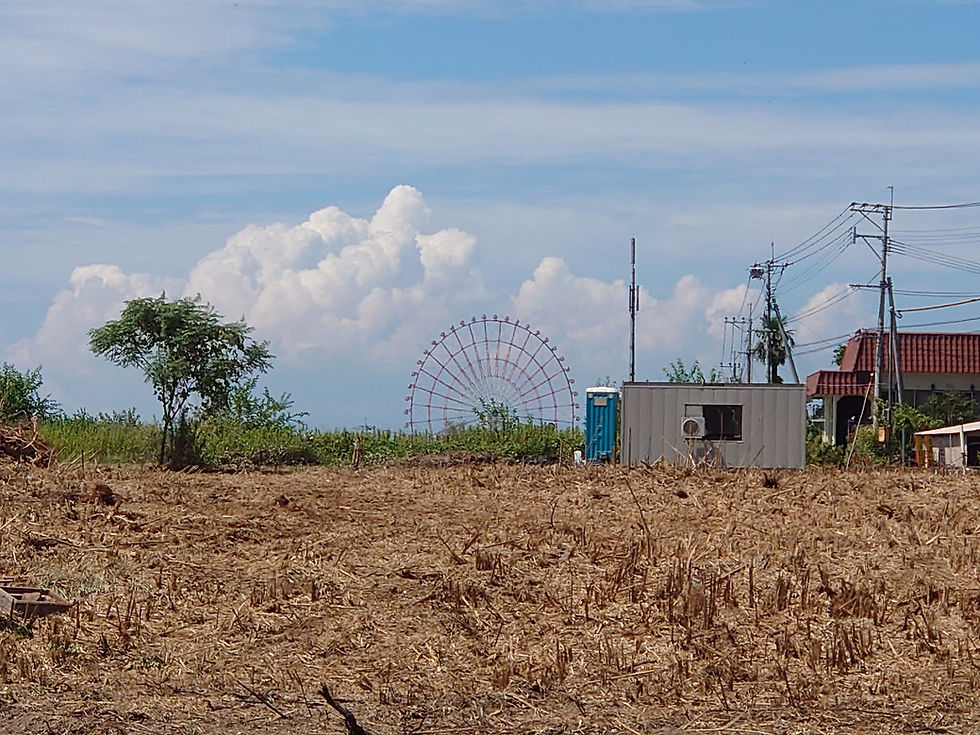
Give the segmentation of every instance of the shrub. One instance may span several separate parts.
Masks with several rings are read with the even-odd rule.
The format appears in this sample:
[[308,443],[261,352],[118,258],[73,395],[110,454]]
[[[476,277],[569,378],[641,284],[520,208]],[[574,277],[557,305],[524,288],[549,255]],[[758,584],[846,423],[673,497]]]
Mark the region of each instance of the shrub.
[[0,367],[0,423],[13,424],[36,419],[43,420],[59,413],[59,405],[49,396],[41,396],[40,391],[43,381],[40,367],[20,373],[13,365],[4,362]]

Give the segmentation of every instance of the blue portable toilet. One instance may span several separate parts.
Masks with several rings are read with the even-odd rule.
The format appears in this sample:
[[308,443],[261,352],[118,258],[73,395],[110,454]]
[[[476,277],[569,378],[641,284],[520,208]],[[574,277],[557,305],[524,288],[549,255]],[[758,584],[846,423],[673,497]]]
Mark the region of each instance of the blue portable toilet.
[[587,388],[586,395],[585,458],[587,462],[608,462],[614,459],[615,446],[618,421],[618,407],[619,393],[616,388],[600,386]]

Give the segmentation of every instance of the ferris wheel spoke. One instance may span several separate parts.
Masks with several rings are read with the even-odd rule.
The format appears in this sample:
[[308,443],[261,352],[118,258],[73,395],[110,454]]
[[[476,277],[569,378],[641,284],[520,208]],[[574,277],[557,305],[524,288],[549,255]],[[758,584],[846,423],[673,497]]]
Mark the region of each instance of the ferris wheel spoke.
[[426,349],[413,376],[406,412],[411,430],[439,431],[451,426],[468,425],[485,420],[487,407],[495,417],[499,409],[520,422],[567,424],[572,426],[576,421],[574,392],[567,368],[547,339],[527,324],[487,315],[454,324]]
[[472,329],[472,322],[468,327],[472,342],[471,343],[473,347],[474,356],[479,374],[484,381],[487,377],[483,369],[482,358],[480,351],[480,347],[476,336]]
[[[507,353],[504,359],[505,363],[505,371],[506,369],[506,365],[510,363],[511,355],[515,345],[518,326],[516,322],[513,326],[511,336],[507,341]],[[504,329],[501,325],[501,331]]]
[[[452,384],[447,383],[438,377],[434,377],[435,380],[449,389],[457,393],[464,398],[467,398],[469,394],[458,386],[460,382],[454,379]],[[453,375],[446,364],[445,364],[432,354],[432,358],[440,367],[439,376],[445,373],[450,376]]]
[[465,351],[461,341],[453,330],[453,334],[460,349],[454,351],[444,340],[442,343],[443,349],[449,356],[451,361],[456,368],[458,377],[467,383],[471,391],[479,390],[469,367],[461,364],[457,358],[458,355],[462,353],[465,359]]
[[527,345],[533,335],[530,329],[525,324],[523,327],[524,332],[523,341],[519,347],[515,342],[514,346],[517,347],[518,355],[513,362],[513,366],[509,375],[508,376],[508,380],[513,380],[516,371],[522,369],[520,365],[521,356],[525,354]]
[[[434,390],[431,389],[426,391],[430,396],[434,396],[438,398],[441,398],[445,401],[450,401],[468,409],[473,408],[470,404]],[[432,405],[430,403],[426,405]]]
[[469,332],[471,340],[468,345],[464,345],[458,334],[455,335],[460,348],[460,354],[462,354],[470,374],[475,382],[477,391],[481,393],[486,390],[486,386],[485,382],[482,378],[481,373],[474,365],[470,357],[470,352],[475,346],[475,338],[472,332],[471,326],[467,324],[467,331]]
[[418,372],[432,378],[435,383],[444,387],[449,391],[457,393],[462,400],[438,393],[434,390],[435,385],[428,390],[429,393],[467,405],[464,400],[469,397],[451,385],[445,382],[423,369]]
[[503,339],[503,322],[496,322],[496,330],[497,334],[495,340],[494,363],[493,361],[494,370],[493,368],[494,377],[499,378],[501,377],[501,358],[500,351],[504,344]]

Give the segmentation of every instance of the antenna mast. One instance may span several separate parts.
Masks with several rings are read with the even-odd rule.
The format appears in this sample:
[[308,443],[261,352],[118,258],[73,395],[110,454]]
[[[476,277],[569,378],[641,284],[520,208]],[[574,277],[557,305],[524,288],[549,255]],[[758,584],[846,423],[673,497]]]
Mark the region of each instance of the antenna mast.
[[635,329],[636,313],[639,309],[639,295],[636,283],[636,239],[634,236],[631,240],[631,282],[629,296],[630,330],[630,353],[629,374],[630,382],[635,382]]

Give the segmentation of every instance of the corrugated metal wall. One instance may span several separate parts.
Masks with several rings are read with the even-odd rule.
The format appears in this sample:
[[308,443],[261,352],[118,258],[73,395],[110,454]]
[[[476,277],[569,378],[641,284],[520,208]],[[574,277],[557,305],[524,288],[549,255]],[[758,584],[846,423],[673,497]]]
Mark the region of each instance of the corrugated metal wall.
[[[626,383],[622,390],[622,464],[652,463],[662,458],[667,462],[683,464],[700,461],[709,461],[728,467],[803,468],[805,463],[805,385],[704,385],[667,383]],[[681,431],[681,424],[687,405],[742,405],[742,439],[738,441],[714,440],[685,440]]]

